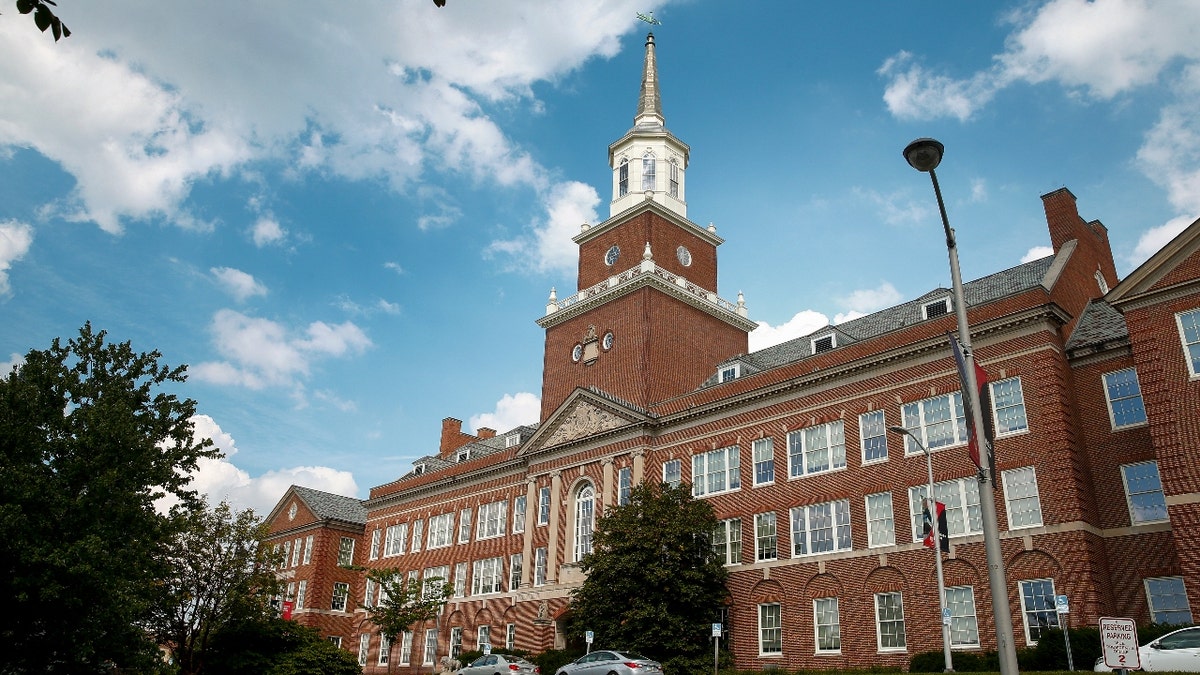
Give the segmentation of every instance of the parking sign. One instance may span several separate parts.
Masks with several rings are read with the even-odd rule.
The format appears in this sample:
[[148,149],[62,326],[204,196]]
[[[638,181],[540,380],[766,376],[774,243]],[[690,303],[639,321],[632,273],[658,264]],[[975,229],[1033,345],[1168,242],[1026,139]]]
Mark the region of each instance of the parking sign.
[[1136,624],[1131,618],[1100,618],[1100,628],[1102,648],[1105,664],[1109,667],[1115,669],[1137,669],[1141,668],[1137,639]]

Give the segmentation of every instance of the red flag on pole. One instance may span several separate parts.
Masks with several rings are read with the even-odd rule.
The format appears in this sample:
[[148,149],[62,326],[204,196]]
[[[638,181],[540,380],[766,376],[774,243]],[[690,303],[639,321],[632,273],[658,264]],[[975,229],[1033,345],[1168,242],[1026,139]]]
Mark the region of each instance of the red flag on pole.
[[923,541],[924,546],[928,548],[935,548],[934,536],[936,531],[940,547],[943,552],[949,552],[948,523],[945,511],[945,505],[941,502],[935,502],[935,508],[937,516],[936,530],[933,525],[933,519],[928,509],[928,500],[925,500],[923,511],[924,531],[925,537]]
[[291,618],[294,607],[294,602],[290,600],[282,602],[282,613],[281,618],[285,620],[290,620]]
[[[957,338],[952,334],[948,334],[950,343],[960,379],[962,398],[968,434],[968,449],[970,458],[979,469],[984,468],[979,442],[979,435],[974,427],[974,415],[971,405],[970,388],[963,351]],[[987,374],[977,362],[972,359],[978,390],[978,398],[981,408],[981,416],[984,425],[983,436],[990,457],[990,450],[993,446],[994,435],[991,414],[991,408]]]

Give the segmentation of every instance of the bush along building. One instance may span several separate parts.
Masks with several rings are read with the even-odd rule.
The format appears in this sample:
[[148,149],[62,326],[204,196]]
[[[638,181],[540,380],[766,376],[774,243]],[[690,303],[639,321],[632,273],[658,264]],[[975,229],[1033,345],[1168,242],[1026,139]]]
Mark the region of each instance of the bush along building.
[[[729,568],[731,600],[721,621],[738,667],[841,668],[905,665],[913,654],[942,648],[933,551],[923,545],[921,504],[927,487],[925,454],[912,438],[886,433],[889,426],[904,426],[931,449],[936,499],[944,504],[950,544],[943,560],[953,650],[982,652],[996,648],[975,466],[968,457],[960,383],[947,337],[956,329],[950,289],[937,288],[914,300],[749,354],[747,336],[754,327],[742,299],[724,300],[717,289],[717,233],[688,220],[685,193],[690,148],[665,128],[652,35],[648,37],[635,125],[608,148],[612,179],[611,217],[578,233],[578,293],[560,298],[553,289],[539,324],[546,332],[540,422],[499,434],[487,428],[467,435],[456,418],[443,420],[440,447],[394,481],[372,488],[365,502],[293,486],[270,515],[272,538],[290,556],[280,573],[296,584],[292,618],[319,627],[358,655],[367,672],[427,672],[443,656],[491,644],[537,652],[580,640],[563,632],[570,591],[582,582],[578,561],[590,552],[597,519],[641,482],[688,483],[695,497],[710,502],[721,522],[711,542]],[[996,508],[1017,648],[1034,644],[1048,627],[1095,625],[1100,616],[1129,616],[1140,622],[1191,622],[1200,587],[1200,220],[1119,284],[1104,225],[1080,218],[1074,194],[1063,188],[1042,197],[1054,254],[964,284],[976,359],[985,371],[995,432]],[[338,566],[348,561],[360,567],[400,569],[412,579],[445,577],[455,591],[441,616],[384,645],[360,606],[379,600],[362,573]],[[1069,596],[1070,614],[1055,613],[1057,595]]]

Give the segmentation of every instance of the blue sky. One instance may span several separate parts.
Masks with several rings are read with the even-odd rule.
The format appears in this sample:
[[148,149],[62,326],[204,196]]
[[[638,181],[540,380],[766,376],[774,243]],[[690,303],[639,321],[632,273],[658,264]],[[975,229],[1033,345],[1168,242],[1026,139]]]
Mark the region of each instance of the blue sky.
[[1066,185],[1078,198],[1081,215],[1107,224],[1120,274],[1128,274],[1200,212],[1200,2],[1179,1],[836,3],[602,0],[452,0],[440,10],[427,0],[343,4],[279,2],[179,4],[62,0],[58,13],[74,34],[57,44],[12,10],[0,13],[0,373],[87,321],[192,373],[182,393],[199,401],[198,431],[214,438],[227,457],[204,465],[195,483],[213,498],[266,512],[292,482],[357,497],[407,471],[416,458],[436,451],[442,417],[504,430],[537,420],[544,334],[536,325],[552,286],[562,298],[576,291],[573,234],[609,216],[608,146],[633,124],[647,28],[635,13],[653,11],[666,126],[693,148],[686,182],[689,218],[721,234],[719,295],[731,300],[744,291],[759,348],[950,284],[931,182],[904,164],[900,151],[914,137],[935,136],[948,147],[939,175],[960,244],[964,277],[973,279],[1049,253],[1040,195]]

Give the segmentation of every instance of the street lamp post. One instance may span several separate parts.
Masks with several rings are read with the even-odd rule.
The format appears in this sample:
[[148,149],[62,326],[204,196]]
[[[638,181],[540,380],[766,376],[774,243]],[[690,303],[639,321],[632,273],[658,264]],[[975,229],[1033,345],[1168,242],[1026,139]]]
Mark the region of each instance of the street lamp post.
[[[944,672],[954,672],[951,651],[950,626],[946,620],[940,617],[946,608],[946,598],[939,532],[935,537],[935,544],[934,549],[939,605],[938,615],[942,628],[943,651],[944,657]],[[932,466],[932,458],[930,450],[920,439],[907,428],[899,426],[889,426],[888,430],[898,434],[910,437],[922,450],[926,459],[928,479],[927,493],[925,503],[927,508],[934,518],[933,527],[937,531],[936,510],[936,501],[934,497],[934,484]]]
[[918,171],[930,173],[944,229],[948,251],[954,298],[954,304],[968,390],[964,394],[969,402],[982,466],[978,475],[981,517],[1001,675],[1017,675],[1018,671],[1012,626],[1012,620],[999,537],[998,519],[994,499],[993,450],[985,435],[971,343],[954,231],[950,227],[935,170],[944,155],[944,144],[930,138],[920,138],[905,147],[903,154],[907,162]]

